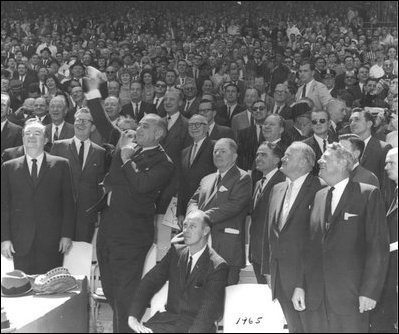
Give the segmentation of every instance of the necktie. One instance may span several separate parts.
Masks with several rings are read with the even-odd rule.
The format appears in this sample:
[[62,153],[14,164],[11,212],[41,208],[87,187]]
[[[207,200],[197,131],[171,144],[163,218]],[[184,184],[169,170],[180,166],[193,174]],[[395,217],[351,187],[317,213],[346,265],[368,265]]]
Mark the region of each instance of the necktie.
[[325,211],[324,220],[325,218],[326,229],[329,230],[330,226],[330,220],[332,216],[332,206],[331,208],[332,201],[332,197],[333,191],[336,189],[333,187],[331,187],[328,191],[326,199]]
[[58,127],[55,127],[55,131],[53,137],[53,142],[57,141],[59,139],[58,132]]
[[327,143],[326,139],[323,139],[323,154],[326,150],[326,147]]
[[264,182],[265,184],[266,178],[267,177],[263,176],[258,185],[257,189],[255,193],[254,200],[254,208],[255,208],[262,193]]
[[42,95],[45,95],[45,88],[44,83],[41,83],[41,91]]
[[79,157],[79,162],[82,168],[83,168],[84,158],[84,143],[85,142],[81,141],[81,145],[79,150],[78,159]]
[[139,111],[139,104],[137,103],[135,103],[135,118],[137,119]]
[[306,83],[303,87],[302,94],[301,98],[302,96],[302,98],[306,97]]
[[214,188],[212,193],[217,191],[218,187],[221,182],[222,178],[220,174],[218,174],[218,177],[215,183]]
[[287,189],[286,194],[284,200],[283,207],[283,211],[281,216],[279,229],[282,230],[286,222],[286,218],[287,219],[290,207],[290,202],[292,193],[293,185],[294,184],[292,181]]
[[190,276],[191,272],[192,262],[192,256],[190,256],[187,264],[186,273],[185,277],[186,281],[187,281]]
[[231,111],[231,106],[228,106],[228,114],[230,120],[232,118]]
[[37,159],[32,159],[32,165],[31,176],[34,183],[35,184],[36,184],[38,176],[38,172]]
[[257,124],[256,127],[256,131],[258,145],[260,142],[260,135],[262,130],[261,125]]
[[171,127],[171,118],[169,115],[167,118],[168,126],[168,131]]
[[188,111],[188,110],[190,106],[190,101],[187,101],[186,104],[185,110],[183,111]]
[[185,83],[185,78],[181,78],[181,85],[184,85]]
[[195,158],[197,149],[198,143],[194,143],[193,148],[191,153],[190,162],[190,166],[192,165]]
[[159,98],[156,98],[155,101],[155,106],[158,107]]

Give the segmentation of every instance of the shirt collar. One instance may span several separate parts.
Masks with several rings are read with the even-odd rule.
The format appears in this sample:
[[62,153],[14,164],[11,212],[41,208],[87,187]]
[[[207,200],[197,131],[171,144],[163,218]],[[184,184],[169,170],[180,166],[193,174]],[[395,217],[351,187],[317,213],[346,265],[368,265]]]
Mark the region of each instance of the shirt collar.
[[[347,185],[349,181],[349,177],[348,177],[334,185],[334,191],[337,193],[343,193],[343,192]],[[330,186],[329,189],[331,188]]]
[[167,117],[170,117],[171,122],[174,122],[172,123],[176,122],[177,118],[180,116],[180,112],[177,112],[171,116],[168,115]]
[[146,151],[154,149],[160,146],[158,145],[149,147],[144,147],[143,146],[142,151]]
[[1,130],[2,132],[6,123],[7,123],[7,119],[2,122],[1,123]]
[[356,162],[353,167],[352,170],[353,170],[359,166],[361,164],[358,162]]
[[194,254],[191,254],[191,253],[189,248],[189,256],[192,256],[193,263],[196,263],[205,250],[207,246],[207,244],[205,244],[205,246],[200,250]]
[[298,186],[302,185],[309,174],[310,173],[307,173],[303,175],[296,179],[297,180],[291,181],[288,177],[287,179],[289,184],[293,183],[293,186]]
[[267,174],[266,173],[266,178],[268,182],[275,174],[279,169],[277,167],[271,171]]
[[[75,136],[74,135],[73,139],[77,148],[79,149],[81,144],[81,140],[79,139]],[[90,140],[89,138],[84,141],[85,147],[92,142]]]
[[[204,138],[200,140],[197,142],[196,142],[198,149],[197,147],[197,151],[199,148],[199,146],[200,148],[202,144],[206,138],[205,136]],[[195,143],[194,141],[194,143],[193,146]]]
[[222,173],[221,174],[218,170],[217,174],[221,176],[222,180],[223,178],[231,169],[231,168],[235,166],[235,164],[233,164],[229,169]]
[[369,137],[364,140],[365,145],[365,149],[366,148],[372,136],[370,135]]
[[37,161],[37,165],[39,166],[41,165],[44,158],[44,153],[43,151],[40,155],[35,158],[31,157],[27,152],[26,157],[28,161],[29,159],[29,162],[32,162],[32,159],[36,159]]

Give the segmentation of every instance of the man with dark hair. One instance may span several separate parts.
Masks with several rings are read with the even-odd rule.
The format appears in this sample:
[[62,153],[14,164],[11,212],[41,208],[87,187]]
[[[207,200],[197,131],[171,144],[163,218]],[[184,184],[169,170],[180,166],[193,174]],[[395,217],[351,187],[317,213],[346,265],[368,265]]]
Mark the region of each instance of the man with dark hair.
[[302,98],[306,97],[310,98],[313,102],[316,109],[319,110],[325,109],[328,103],[332,98],[325,85],[319,82],[314,79],[314,72],[315,68],[313,64],[305,60],[301,65],[299,69],[299,77],[302,84],[298,89],[296,96],[296,100],[298,101]]
[[229,83],[224,86],[224,102],[221,106],[217,107],[217,113],[215,117],[215,122],[220,125],[225,126],[231,127],[231,123],[234,116],[238,114],[244,110],[244,107],[238,103],[238,97],[242,93],[237,86],[231,83]]
[[378,179],[375,174],[360,165],[359,161],[364,152],[365,144],[363,140],[361,140],[359,136],[355,134],[345,134],[339,136],[339,143],[351,152],[353,156],[354,160],[354,165],[350,177],[352,181],[362,183],[369,184],[374,186],[380,189],[380,184]]
[[[225,261],[213,249],[208,246],[208,239],[211,233],[211,220],[204,211],[197,210],[188,214],[183,223],[183,238],[185,245],[172,245],[165,257],[142,279],[132,299],[128,321],[130,328],[139,333],[182,333],[186,332],[190,333],[199,332],[207,333],[216,332],[215,323],[223,314],[225,287],[227,283],[228,267]],[[144,324],[139,322],[152,296],[169,280],[168,298],[165,312],[158,312]]]

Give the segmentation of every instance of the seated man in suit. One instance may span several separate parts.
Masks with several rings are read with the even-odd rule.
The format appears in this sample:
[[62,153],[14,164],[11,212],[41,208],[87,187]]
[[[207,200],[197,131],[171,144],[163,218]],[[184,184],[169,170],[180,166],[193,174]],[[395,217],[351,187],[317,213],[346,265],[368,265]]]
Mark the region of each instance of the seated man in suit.
[[[228,267],[224,259],[219,256],[213,249],[208,246],[208,239],[211,232],[211,220],[203,211],[195,210],[188,215],[183,223],[183,236],[185,245],[172,245],[165,257],[143,278],[138,287],[134,296],[130,296],[132,303],[130,308],[128,322],[131,329],[138,333],[201,333],[207,333],[216,332],[215,323],[223,314],[225,288],[227,283]],[[139,321],[152,297],[168,280],[169,286],[166,311],[156,313],[147,323],[143,324]]]
[[[268,252],[269,248],[268,243],[268,229],[265,218],[267,214],[269,206],[269,196],[274,185],[281,182],[285,181],[286,177],[278,168],[284,153],[277,145],[269,142],[263,142],[257,150],[255,162],[257,171],[262,172],[262,178],[256,183],[252,197],[250,234],[249,249],[249,259],[253,266],[258,284],[267,284],[265,277],[261,275],[261,266],[262,256],[268,259],[270,256],[262,254],[262,249]],[[266,242],[266,246],[261,244]]]
[[200,115],[193,115],[188,122],[188,132],[194,143],[188,147],[184,148],[182,152],[182,167],[180,175],[177,209],[176,214],[178,218],[179,226],[181,226],[185,216],[188,202],[197,189],[202,178],[207,175],[214,172],[216,168],[213,163],[213,150],[215,142],[211,140],[207,134],[208,128],[208,124],[206,118]]
[[323,110],[317,111],[315,110],[311,112],[311,126],[313,131],[313,135],[306,139],[302,141],[308,145],[312,148],[316,155],[315,165],[312,172],[314,175],[318,176],[319,168],[317,161],[318,161],[326,149],[327,145],[332,142],[331,138],[329,137],[330,117],[328,112]]
[[103,194],[103,190],[100,184],[104,178],[105,174],[105,149],[97,145],[90,140],[90,135],[94,130],[93,119],[88,109],[82,107],[75,115],[74,138],[61,140],[54,142],[51,151],[52,155],[63,157],[69,160],[72,174],[73,188],[76,201],[76,224],[75,235],[73,240],[91,243],[93,238],[95,227],[97,220],[97,212],[86,213],[86,210],[93,206],[99,200]]
[[389,243],[385,209],[380,190],[372,186],[351,181],[350,176],[354,163],[352,154],[339,143],[328,144],[327,149],[319,161],[320,165],[320,176],[329,186],[320,190],[316,194],[310,217],[310,223],[305,242],[305,247],[298,272],[303,274],[297,280],[292,300],[295,309],[301,312],[305,332],[318,333],[342,333],[346,332],[365,333],[369,332],[369,311],[373,310],[380,297],[386,275],[389,253]]
[[222,138],[229,138],[233,139],[234,135],[232,130],[228,127],[217,124],[215,122],[216,111],[215,104],[213,101],[206,99],[200,101],[198,108],[198,113],[206,118],[208,123],[208,133],[211,140],[218,140]]
[[1,154],[5,149],[18,146],[22,144],[22,128],[15,124],[8,121],[7,118],[10,108],[10,98],[8,94],[1,93]]
[[244,107],[238,103],[238,97],[240,93],[239,88],[235,85],[231,83],[227,83],[224,87],[224,97],[225,103],[217,107],[217,114],[215,117],[215,122],[220,125],[231,127],[232,118],[236,115],[244,110]]
[[360,137],[354,134],[339,135],[339,143],[351,152],[353,156],[354,161],[354,165],[350,177],[353,182],[363,183],[372,185],[380,189],[379,181],[375,174],[360,165],[359,161],[364,151],[365,144],[360,138]]
[[230,285],[238,283],[240,270],[245,264],[245,248],[244,223],[249,210],[250,201],[252,193],[252,182],[248,173],[240,169],[236,165],[237,153],[237,146],[233,139],[227,138],[223,138],[215,143],[213,157],[217,172],[204,177],[201,181],[200,185],[188,204],[187,213],[199,209],[204,211],[209,215],[212,226],[212,246],[227,262],[230,266],[228,284]]

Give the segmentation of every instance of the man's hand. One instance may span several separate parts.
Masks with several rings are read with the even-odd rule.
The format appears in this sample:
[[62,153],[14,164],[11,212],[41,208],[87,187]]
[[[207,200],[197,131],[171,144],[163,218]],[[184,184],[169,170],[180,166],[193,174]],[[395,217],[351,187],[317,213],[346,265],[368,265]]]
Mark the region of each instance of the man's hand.
[[295,288],[292,298],[293,305],[296,311],[303,311],[306,309],[305,300],[305,291],[301,288]]
[[265,276],[264,274],[267,284],[271,290],[271,276],[270,274],[266,274]]
[[1,242],[1,254],[7,258],[8,259],[12,259],[13,257],[13,253],[15,253],[12,242],[10,240],[6,240],[6,241]]
[[375,308],[376,304],[376,301],[370,298],[363,296],[359,296],[359,312],[362,313],[368,311],[370,311]]
[[140,323],[135,317],[131,316],[129,316],[128,320],[128,324],[131,329],[137,333],[153,333],[153,331],[149,328]]
[[63,254],[67,253],[71,247],[72,245],[72,240],[70,238],[62,237],[60,241],[59,248],[59,252],[61,252]]
[[121,148],[121,157],[122,161],[124,164],[129,160],[130,160],[135,150],[132,146],[126,146]]
[[171,244],[174,244],[179,243],[184,241],[183,232],[180,232],[180,233],[174,236],[171,240]]

